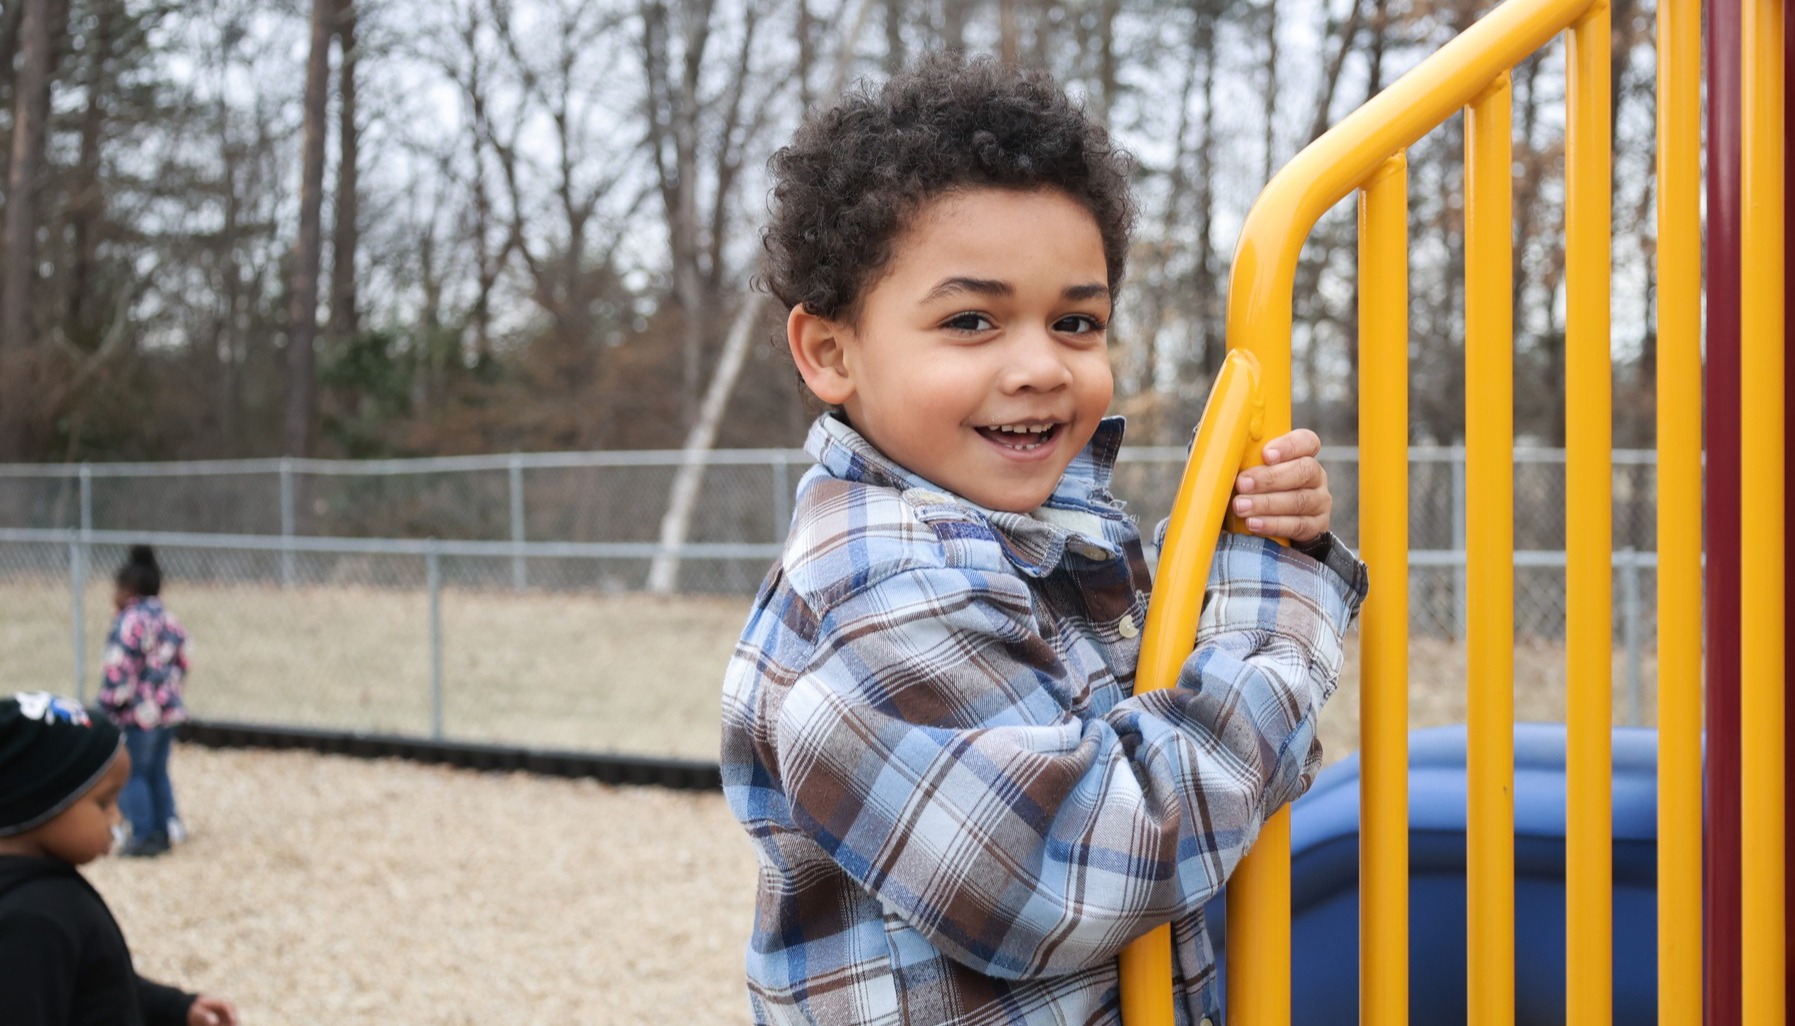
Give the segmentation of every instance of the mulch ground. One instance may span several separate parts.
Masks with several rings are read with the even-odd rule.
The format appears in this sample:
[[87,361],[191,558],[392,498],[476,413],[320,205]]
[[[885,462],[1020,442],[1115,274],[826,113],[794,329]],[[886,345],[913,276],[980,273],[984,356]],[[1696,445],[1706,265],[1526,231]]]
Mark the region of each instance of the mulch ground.
[[740,966],[752,908],[755,857],[719,795],[690,793],[290,752],[221,751],[181,746],[172,763],[180,808],[193,836],[168,856],[151,860],[104,859],[86,869],[119,918],[142,974],[235,1000],[249,1026],[549,1024],[740,1024],[748,1021]]

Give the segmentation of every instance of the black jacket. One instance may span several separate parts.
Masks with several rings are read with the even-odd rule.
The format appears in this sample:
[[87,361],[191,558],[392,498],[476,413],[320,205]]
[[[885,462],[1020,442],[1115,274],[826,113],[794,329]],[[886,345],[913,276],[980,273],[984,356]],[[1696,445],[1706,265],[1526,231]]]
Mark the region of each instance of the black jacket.
[[72,865],[57,860],[20,856],[0,856],[0,1022],[10,1026],[183,1026],[194,996],[137,976],[123,934],[101,896]]

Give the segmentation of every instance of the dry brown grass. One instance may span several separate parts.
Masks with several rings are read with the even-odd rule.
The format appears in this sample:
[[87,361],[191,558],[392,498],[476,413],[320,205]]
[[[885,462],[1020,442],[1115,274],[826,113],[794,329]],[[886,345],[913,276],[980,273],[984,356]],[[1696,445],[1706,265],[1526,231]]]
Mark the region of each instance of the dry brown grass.
[[[573,595],[447,590],[441,604],[444,731],[448,738],[704,759],[716,758],[721,676],[746,613],[746,599],[729,598]],[[431,730],[428,600],[422,592],[349,587],[224,587],[184,584],[170,587],[164,597],[193,638],[189,701],[196,715],[217,719],[425,735]],[[60,691],[72,691],[73,660],[66,584],[0,585],[0,641],[20,678]],[[111,611],[109,590],[89,589],[85,612],[86,661],[91,695]]]

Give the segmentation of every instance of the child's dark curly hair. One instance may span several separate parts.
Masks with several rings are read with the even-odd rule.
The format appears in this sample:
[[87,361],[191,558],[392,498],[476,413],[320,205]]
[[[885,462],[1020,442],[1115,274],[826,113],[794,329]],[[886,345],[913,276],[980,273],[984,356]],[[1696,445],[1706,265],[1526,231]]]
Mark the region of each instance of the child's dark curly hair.
[[776,152],[769,162],[774,181],[771,218],[763,233],[766,287],[789,308],[801,305],[818,317],[853,321],[865,290],[873,284],[890,259],[893,243],[921,206],[960,187],[1053,188],[1064,192],[1091,211],[1102,235],[1112,297],[1119,292],[1135,211],[1127,181],[1132,162],[1046,73],[1017,70],[990,59],[943,53],[929,56],[877,89],[859,88],[825,111],[806,117],[789,144]]

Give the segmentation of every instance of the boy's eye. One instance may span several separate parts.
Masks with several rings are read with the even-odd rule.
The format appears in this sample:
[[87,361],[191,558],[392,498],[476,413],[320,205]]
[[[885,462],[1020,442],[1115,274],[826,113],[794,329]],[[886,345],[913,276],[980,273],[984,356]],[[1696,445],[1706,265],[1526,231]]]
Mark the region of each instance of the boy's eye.
[[1054,326],[1056,331],[1078,334],[1087,333],[1095,333],[1104,331],[1106,326],[1102,321],[1092,315],[1078,314],[1065,317],[1059,320]]
[[994,323],[985,315],[972,312],[966,312],[955,315],[944,322],[943,327],[950,330],[971,333],[987,331],[994,327]]

